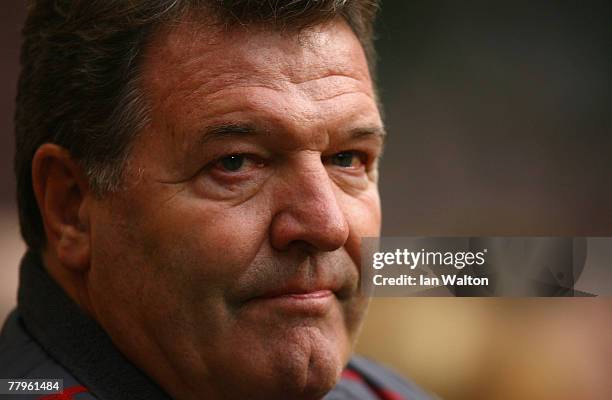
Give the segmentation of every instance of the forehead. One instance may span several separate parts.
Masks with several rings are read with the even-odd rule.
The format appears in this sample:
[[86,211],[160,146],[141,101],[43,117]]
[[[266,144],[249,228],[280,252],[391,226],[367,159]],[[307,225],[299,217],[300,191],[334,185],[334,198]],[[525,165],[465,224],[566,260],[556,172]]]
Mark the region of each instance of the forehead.
[[263,26],[239,26],[228,28],[190,17],[160,30],[156,33],[146,51],[143,65],[145,86],[154,98],[170,101],[172,95],[179,94],[197,97],[202,94],[209,95],[228,87],[259,86],[275,89],[298,85],[306,94],[321,95],[322,78],[332,78],[324,81],[325,86],[354,85],[356,89],[373,97],[373,90],[365,56],[360,43],[348,25],[340,19],[299,31],[284,31]]

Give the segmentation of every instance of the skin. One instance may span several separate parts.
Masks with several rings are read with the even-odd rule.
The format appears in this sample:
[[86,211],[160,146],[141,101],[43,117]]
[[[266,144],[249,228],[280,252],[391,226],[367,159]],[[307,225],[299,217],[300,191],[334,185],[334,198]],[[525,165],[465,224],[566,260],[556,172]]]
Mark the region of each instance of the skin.
[[49,240],[43,257],[48,270],[69,295],[101,324],[118,348],[176,399],[216,398],[319,399],[336,384],[351,352],[368,301],[358,291],[360,237],[379,235],[381,218],[377,181],[377,160],[382,149],[382,124],[362,47],[346,23],[339,19],[295,34],[240,27],[222,31],[187,19],[156,33],[144,56],[142,81],[152,108],[150,124],[135,138],[121,189],[98,198],[92,194],[82,171],[66,151],[52,144],[43,145],[33,158],[33,183]]

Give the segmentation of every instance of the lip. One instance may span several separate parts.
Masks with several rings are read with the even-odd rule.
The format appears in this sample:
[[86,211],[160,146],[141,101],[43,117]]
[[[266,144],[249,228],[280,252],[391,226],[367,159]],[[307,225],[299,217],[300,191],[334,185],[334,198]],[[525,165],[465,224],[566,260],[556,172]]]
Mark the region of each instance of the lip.
[[322,316],[328,313],[333,303],[335,295],[331,289],[314,289],[312,290],[276,291],[252,299],[249,303],[253,306],[268,308],[277,312],[289,314],[300,314],[310,316]]
[[333,294],[333,290],[328,288],[313,289],[301,288],[281,288],[267,292],[262,295],[257,297],[259,299],[269,299],[285,297],[289,297],[299,299],[307,299],[325,297]]
[[318,299],[332,296],[333,292],[327,288],[322,290],[318,290],[310,292],[285,294],[280,296],[275,297],[288,297],[300,300]]

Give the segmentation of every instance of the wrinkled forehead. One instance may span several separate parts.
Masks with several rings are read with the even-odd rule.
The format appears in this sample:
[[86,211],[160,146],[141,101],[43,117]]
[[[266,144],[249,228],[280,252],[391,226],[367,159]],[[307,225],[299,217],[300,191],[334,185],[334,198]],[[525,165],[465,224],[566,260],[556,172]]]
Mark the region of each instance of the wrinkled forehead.
[[162,98],[169,95],[169,91],[194,90],[194,84],[209,93],[229,85],[242,84],[272,86],[287,83],[297,84],[330,75],[344,76],[361,82],[366,86],[364,90],[372,92],[371,81],[364,51],[358,39],[346,22],[340,18],[299,30],[282,29],[264,25],[240,26],[220,26],[207,19],[186,17],[181,20],[163,27],[154,34],[144,53],[143,72],[145,86]]

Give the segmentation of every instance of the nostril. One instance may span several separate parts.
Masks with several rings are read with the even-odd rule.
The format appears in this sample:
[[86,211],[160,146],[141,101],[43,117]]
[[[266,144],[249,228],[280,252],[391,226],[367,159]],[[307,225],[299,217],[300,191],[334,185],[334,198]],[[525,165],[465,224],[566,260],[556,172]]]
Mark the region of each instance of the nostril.
[[272,220],[270,230],[270,240],[273,247],[280,251],[284,251],[291,247],[299,246],[309,251],[333,251],[343,246],[349,238],[349,226],[343,214],[324,213],[319,210],[315,212],[305,209],[298,210],[294,209],[277,214]]

